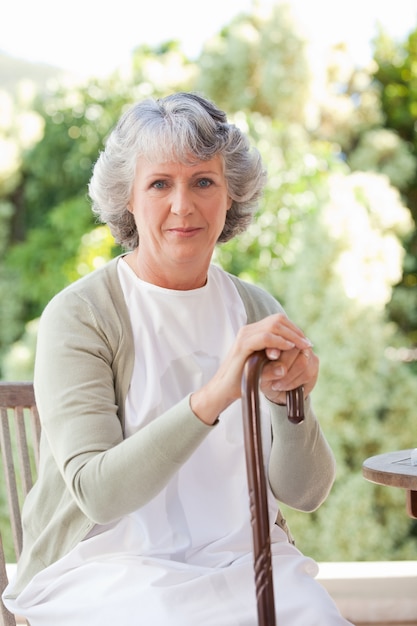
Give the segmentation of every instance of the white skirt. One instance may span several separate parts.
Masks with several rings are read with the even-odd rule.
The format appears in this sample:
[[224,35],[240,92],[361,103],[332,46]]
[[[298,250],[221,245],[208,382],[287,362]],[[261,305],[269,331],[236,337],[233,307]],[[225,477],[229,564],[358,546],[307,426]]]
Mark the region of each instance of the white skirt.
[[[37,575],[16,600],[6,600],[5,605],[13,612],[27,618],[32,626],[113,626],[117,624],[125,626],[252,626],[258,625],[252,555],[242,557],[226,567],[214,568],[203,567],[157,558],[120,554],[105,554],[101,559],[86,560],[77,565],[68,561],[68,568],[63,570],[63,559]],[[351,623],[342,618],[328,593],[314,578],[317,573],[317,563],[303,555],[287,541],[273,544],[273,567],[276,613],[278,626],[346,626]]]

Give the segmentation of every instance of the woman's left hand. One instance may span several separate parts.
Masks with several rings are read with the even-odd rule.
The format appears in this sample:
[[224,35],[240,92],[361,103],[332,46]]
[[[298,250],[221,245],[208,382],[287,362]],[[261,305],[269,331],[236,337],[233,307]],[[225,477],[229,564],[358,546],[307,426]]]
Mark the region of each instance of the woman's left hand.
[[319,360],[311,348],[300,350],[297,347],[292,349],[283,351],[271,350],[266,349],[266,353],[270,360],[264,367],[261,375],[260,384],[261,390],[268,399],[273,402],[279,404],[286,404],[286,392],[300,386],[304,386],[304,393],[307,397],[314,387],[318,378],[319,366]]

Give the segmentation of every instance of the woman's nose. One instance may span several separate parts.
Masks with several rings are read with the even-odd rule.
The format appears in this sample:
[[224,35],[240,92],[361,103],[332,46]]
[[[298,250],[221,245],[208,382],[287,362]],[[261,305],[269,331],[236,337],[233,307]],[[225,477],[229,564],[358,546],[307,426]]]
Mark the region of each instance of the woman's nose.
[[171,203],[171,211],[175,214],[183,216],[192,213],[194,209],[193,201],[189,190],[182,187],[178,187],[172,192]]

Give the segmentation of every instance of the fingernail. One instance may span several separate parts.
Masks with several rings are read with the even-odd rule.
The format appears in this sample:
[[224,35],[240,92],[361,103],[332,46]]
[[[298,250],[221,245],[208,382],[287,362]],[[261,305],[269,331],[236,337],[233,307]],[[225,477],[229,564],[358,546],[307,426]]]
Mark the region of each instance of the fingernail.
[[271,349],[269,350],[268,351],[268,358],[272,360],[277,360],[280,356],[281,352],[279,350],[275,349]]
[[279,367],[274,368],[274,375],[279,376],[277,377],[283,376],[284,372],[284,371],[283,367],[279,366]]
[[314,344],[311,341],[311,340],[306,337],[305,336],[304,340],[306,344],[307,345],[309,346],[307,347],[313,347]]

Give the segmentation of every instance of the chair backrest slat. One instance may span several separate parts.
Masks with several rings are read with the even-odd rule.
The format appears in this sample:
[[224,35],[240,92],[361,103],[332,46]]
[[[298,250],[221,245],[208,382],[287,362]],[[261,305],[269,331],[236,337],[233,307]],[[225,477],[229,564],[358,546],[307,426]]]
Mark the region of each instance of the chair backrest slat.
[[[4,479],[10,518],[11,533],[13,540],[15,561],[19,558],[22,547],[21,507],[24,499],[33,485],[34,475],[38,471],[39,455],[40,425],[32,383],[18,383],[0,382],[0,449],[4,472]],[[0,535],[0,596],[8,583],[3,544]],[[15,626],[17,621],[0,601],[0,626]]]
[[[4,558],[4,554],[2,541],[0,535],[0,588],[1,592],[4,590],[8,583],[8,580]],[[0,601],[0,626],[16,626],[16,618],[7,610],[2,601]]]
[[1,407],[0,441],[1,453],[3,464],[5,485],[13,539],[16,558],[19,558],[21,552],[22,540],[20,506],[16,475],[12,441],[9,419],[9,412],[5,407]]
[[39,453],[41,430],[39,415],[37,409],[36,404],[33,404],[29,409],[29,418],[31,429],[31,437],[33,444],[33,448],[34,458],[36,473],[37,475],[39,468]]
[[15,424],[15,430],[17,446],[16,450],[18,459],[20,476],[21,478],[23,493],[25,497],[33,485],[33,482],[28,443],[26,432],[25,420],[23,407],[19,406],[16,407],[14,412]]

